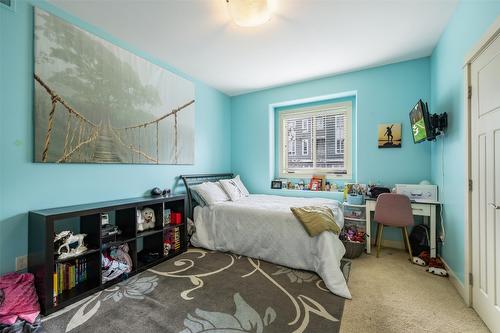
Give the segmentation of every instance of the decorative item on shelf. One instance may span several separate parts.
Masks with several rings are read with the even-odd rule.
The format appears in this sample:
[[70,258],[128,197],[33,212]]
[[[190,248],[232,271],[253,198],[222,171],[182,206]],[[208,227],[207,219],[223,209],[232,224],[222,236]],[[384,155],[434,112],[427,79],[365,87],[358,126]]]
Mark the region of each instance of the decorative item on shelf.
[[109,224],[109,214],[107,213],[101,213],[101,225],[104,226]]
[[179,212],[171,212],[171,224],[178,225],[182,223],[182,214]]
[[171,222],[171,210],[169,209],[165,209],[164,214],[164,218],[163,225],[164,227],[170,224]]
[[282,189],[283,184],[281,180],[272,180],[271,183],[271,189]]
[[72,231],[63,231],[55,235],[54,240],[54,244],[56,248],[59,243],[57,251],[58,259],[65,259],[77,256],[88,250],[84,243],[84,238],[88,235],[84,234],[79,234],[73,235]]
[[169,253],[172,247],[170,243],[166,240],[165,240],[163,244],[164,246],[164,256],[168,256]]
[[290,181],[288,181],[287,186],[288,189],[294,189],[294,184]]
[[162,195],[168,197],[171,195],[171,189],[166,188],[166,190],[165,188],[162,192]]
[[325,191],[330,191],[331,187],[330,182],[326,182],[325,187]]
[[312,191],[321,191],[323,186],[323,179],[314,177],[312,177],[309,185],[309,189]]
[[159,188],[158,187],[154,187],[151,191],[151,195],[154,196],[159,196],[163,194],[163,191]]
[[324,175],[313,175],[314,180],[315,179],[319,179],[321,181],[321,185],[319,189],[319,191],[325,191],[326,181],[326,176]]
[[121,231],[118,227],[113,225],[107,224],[108,225],[103,225],[101,228],[101,235],[102,243],[104,244],[117,241],[117,235],[121,235]]
[[298,189],[300,190],[304,190],[305,186],[304,180],[300,180],[298,184]]
[[137,209],[137,230],[141,232],[149,229],[153,229],[155,226],[156,219],[155,218],[155,213],[153,209],[148,207],[141,209]]

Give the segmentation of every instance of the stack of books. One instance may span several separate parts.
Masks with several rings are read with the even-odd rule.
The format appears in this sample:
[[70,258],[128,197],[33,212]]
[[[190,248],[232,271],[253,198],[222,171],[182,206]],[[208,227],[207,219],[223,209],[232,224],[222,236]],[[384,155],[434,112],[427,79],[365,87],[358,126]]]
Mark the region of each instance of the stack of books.
[[55,264],[55,269],[53,275],[53,285],[54,305],[56,305],[58,301],[59,296],[65,291],[74,288],[87,279],[87,262],[86,258],[79,258],[71,262],[59,263]]
[[180,249],[180,228],[178,227],[176,227],[174,233],[174,247],[176,254]]

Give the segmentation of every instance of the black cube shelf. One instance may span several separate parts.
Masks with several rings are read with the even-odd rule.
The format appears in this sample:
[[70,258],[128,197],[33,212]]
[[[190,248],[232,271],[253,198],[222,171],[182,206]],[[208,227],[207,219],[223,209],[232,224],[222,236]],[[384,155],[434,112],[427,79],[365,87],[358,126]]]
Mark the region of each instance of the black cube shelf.
[[[129,245],[129,254],[133,263],[132,272],[128,274],[129,277],[186,251],[188,245],[186,215],[186,199],[184,194],[166,197],[142,198],[127,199],[80,205],[33,211],[29,211],[28,260],[28,272],[35,274],[35,283],[39,299],[42,314],[46,315],[84,298],[97,291],[121,281],[121,279],[110,281],[103,283],[101,277],[101,253],[108,248],[126,243]],[[85,280],[74,287],[58,294],[56,300],[54,296],[54,273],[56,265],[78,260],[85,262],[87,275]],[[74,232],[87,234],[84,241],[88,250],[75,257],[64,259],[57,259],[53,243],[55,233],[63,230],[70,230]],[[105,242],[101,237],[101,213],[107,213],[113,216],[112,221],[122,232],[116,240]],[[155,227],[141,232],[137,232],[137,210],[150,206],[155,212]],[[164,255],[164,236],[177,228],[180,239],[180,247],[177,251],[171,250],[168,255]],[[181,224],[174,225],[170,224],[164,225],[164,213],[166,209],[182,214]],[[137,255],[140,250],[150,253],[158,253],[158,256],[151,256]]]

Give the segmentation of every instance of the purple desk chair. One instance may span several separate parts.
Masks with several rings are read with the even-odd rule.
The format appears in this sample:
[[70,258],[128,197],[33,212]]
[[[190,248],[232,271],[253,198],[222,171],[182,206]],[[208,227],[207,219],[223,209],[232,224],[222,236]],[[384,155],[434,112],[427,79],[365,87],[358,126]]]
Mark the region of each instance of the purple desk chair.
[[414,224],[412,209],[410,199],[405,195],[389,193],[385,193],[378,196],[375,209],[374,219],[377,224],[377,233],[376,237],[377,253],[377,259],[379,256],[384,226],[401,228],[406,249],[407,249],[409,253],[410,263],[412,260],[412,253],[408,235],[407,227]]

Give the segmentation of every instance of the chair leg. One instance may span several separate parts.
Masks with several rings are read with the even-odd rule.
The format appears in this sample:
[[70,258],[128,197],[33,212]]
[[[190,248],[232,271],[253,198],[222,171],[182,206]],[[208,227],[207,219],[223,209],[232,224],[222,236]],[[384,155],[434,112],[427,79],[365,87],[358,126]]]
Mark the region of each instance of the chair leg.
[[404,227],[403,230],[404,235],[406,243],[407,243],[408,252],[409,254],[409,259],[411,263],[412,261],[412,253],[411,246],[409,240],[408,232],[406,227]]
[[379,258],[380,250],[382,241],[382,237],[384,228],[384,226],[383,224],[379,224],[380,230],[377,238],[377,256],[375,257]]
[[408,244],[406,240],[405,232],[405,228],[403,227],[399,228],[401,229],[404,245],[405,250],[408,250]]
[[380,229],[380,225],[381,224],[377,223],[377,228],[376,233],[374,246],[377,246],[378,242],[378,237]]

